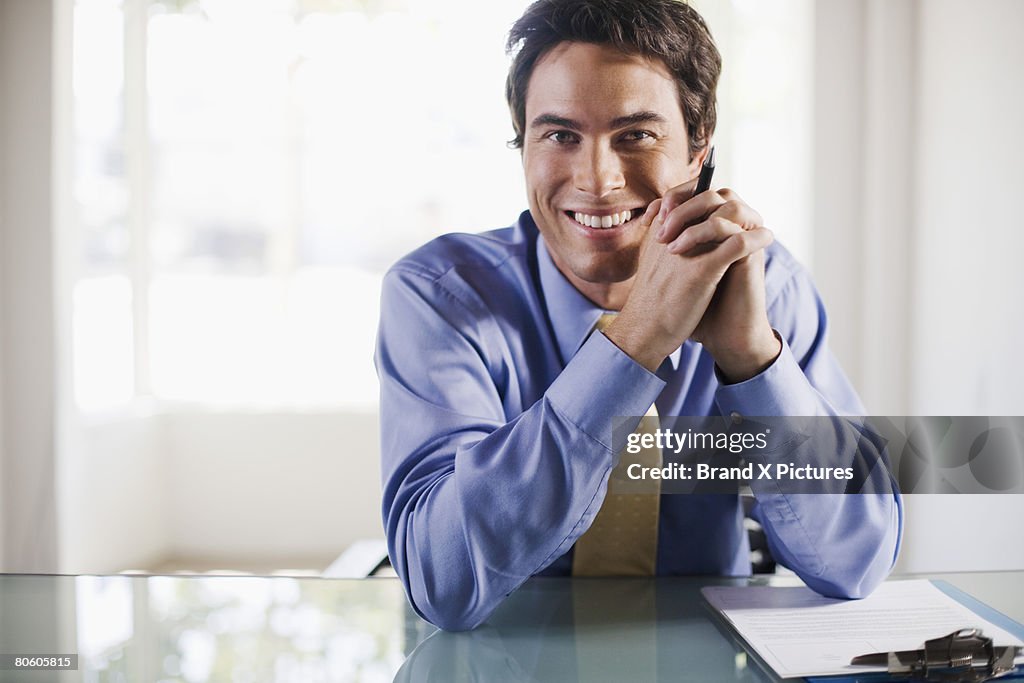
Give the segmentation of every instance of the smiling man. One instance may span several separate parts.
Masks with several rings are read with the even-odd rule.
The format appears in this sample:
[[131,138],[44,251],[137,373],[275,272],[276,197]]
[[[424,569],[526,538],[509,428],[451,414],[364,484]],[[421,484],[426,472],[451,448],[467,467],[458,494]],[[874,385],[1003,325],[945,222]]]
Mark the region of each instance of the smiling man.
[[[608,480],[621,458],[611,430],[614,416],[671,415],[704,416],[862,414],[860,402],[825,345],[827,319],[810,277],[763,227],[760,215],[728,189],[692,194],[715,124],[715,92],[721,61],[707,28],[693,9],[674,0],[540,0],[528,8],[510,32],[511,67],[506,90],[525,173],[529,208],[511,228],[475,235],[446,235],[400,260],[385,277],[376,361],[381,381],[383,512],[390,556],[417,612],[446,630],[479,625],[508,594],[532,575],[748,575],[750,570],[741,503],[737,495],[620,495],[608,493]],[[901,505],[897,495],[795,496],[755,487],[756,509],[775,557],[821,594],[861,597],[885,578],[894,561],[899,541]],[[624,539],[607,532],[611,517],[631,519]]]

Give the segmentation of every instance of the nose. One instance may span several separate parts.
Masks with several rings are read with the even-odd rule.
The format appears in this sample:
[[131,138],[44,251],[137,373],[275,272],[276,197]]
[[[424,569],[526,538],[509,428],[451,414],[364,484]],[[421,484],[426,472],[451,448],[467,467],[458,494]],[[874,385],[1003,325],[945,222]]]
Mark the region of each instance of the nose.
[[586,145],[584,152],[580,157],[578,165],[575,170],[575,184],[577,189],[597,197],[603,197],[614,191],[622,188],[625,184],[622,161],[619,156],[610,146],[599,141],[592,141]]

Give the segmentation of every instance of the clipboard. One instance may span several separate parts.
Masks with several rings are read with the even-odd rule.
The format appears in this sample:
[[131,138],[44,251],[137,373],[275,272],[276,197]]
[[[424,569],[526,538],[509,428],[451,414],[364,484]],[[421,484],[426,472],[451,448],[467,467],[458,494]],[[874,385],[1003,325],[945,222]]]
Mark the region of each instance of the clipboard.
[[[984,619],[1004,629],[1013,635],[1024,640],[1024,625],[975,598],[944,580],[929,580],[934,586]],[[885,683],[891,681],[904,681],[908,679],[892,677],[885,673],[872,673],[855,676],[847,676],[843,675],[807,677],[803,679],[807,683]],[[1024,666],[1018,665],[1013,672],[995,680],[999,681],[1019,681],[1024,680]]]
[[[816,675],[793,678],[783,678],[752,648],[725,616],[706,601],[704,606],[712,616],[711,620],[723,635],[734,642],[745,655],[748,662],[760,673],[761,677],[780,682],[791,681],[805,681],[809,683],[885,683],[889,681],[905,681],[909,679],[892,676],[885,672],[867,672],[863,674],[853,675],[842,673],[827,675]],[[1003,629],[1015,637],[1024,640],[1024,625],[943,580],[931,579],[927,581],[939,591],[991,624]],[[1024,681],[1024,666],[1018,665],[1014,671],[995,680],[1000,681]]]

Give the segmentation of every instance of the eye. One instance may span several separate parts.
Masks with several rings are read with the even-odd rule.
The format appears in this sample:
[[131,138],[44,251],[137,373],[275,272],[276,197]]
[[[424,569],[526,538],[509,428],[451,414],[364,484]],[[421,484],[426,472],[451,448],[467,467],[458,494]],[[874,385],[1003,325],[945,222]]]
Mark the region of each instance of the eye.
[[632,130],[622,134],[622,140],[628,142],[638,142],[655,139],[654,134],[649,131],[643,130]]
[[545,138],[550,140],[558,144],[570,144],[578,141],[578,138],[576,134],[570,131],[564,130],[557,130],[546,134]]

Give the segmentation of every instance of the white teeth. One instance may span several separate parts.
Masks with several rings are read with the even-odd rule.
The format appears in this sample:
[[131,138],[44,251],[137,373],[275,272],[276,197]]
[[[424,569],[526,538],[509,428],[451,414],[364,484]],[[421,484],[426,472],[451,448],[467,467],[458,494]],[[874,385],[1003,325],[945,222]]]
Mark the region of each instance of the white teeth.
[[622,212],[609,215],[599,216],[590,215],[579,212],[574,212],[574,219],[579,223],[588,227],[605,229],[620,225],[630,220],[632,213],[631,209]]

